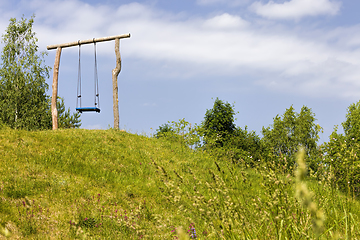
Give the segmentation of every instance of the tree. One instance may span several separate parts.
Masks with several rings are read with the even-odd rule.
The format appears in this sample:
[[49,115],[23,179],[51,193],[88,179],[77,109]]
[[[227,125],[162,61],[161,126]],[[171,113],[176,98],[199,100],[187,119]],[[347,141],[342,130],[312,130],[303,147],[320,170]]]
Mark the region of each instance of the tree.
[[34,15],[28,21],[23,17],[19,22],[14,18],[10,18],[10,23],[6,30],[6,32],[2,37],[2,41],[5,45],[2,52],[1,57],[2,62],[0,70],[0,117],[4,123],[13,128],[20,128],[32,130],[35,129],[47,129],[51,127],[51,115],[48,114],[49,110],[48,97],[46,93],[48,86],[44,80],[49,77],[50,67],[46,66],[43,61],[45,53],[36,54],[38,53],[37,39],[32,29],[34,21]]
[[59,128],[78,128],[81,126],[80,113],[76,112],[71,115],[70,112],[70,108],[69,108],[66,110],[64,102],[64,99],[60,97],[58,97],[57,104],[58,116],[58,120]]
[[267,127],[262,129],[263,138],[262,140],[265,146],[269,149],[271,154],[276,157],[283,156],[287,158],[289,164],[293,165],[295,161],[295,154],[301,144],[305,149],[307,156],[314,162],[318,155],[317,142],[320,139],[318,134],[321,130],[321,127],[317,124],[315,124],[315,115],[310,108],[303,106],[299,114],[295,112],[292,106],[286,110],[282,117],[278,115],[274,118],[274,123],[270,126],[273,128]]
[[[28,21],[23,17],[19,22],[14,18],[10,19],[10,23],[5,33],[2,37],[2,41],[5,45],[1,56],[2,62],[0,70],[0,118],[1,122],[13,128],[19,128],[31,130],[42,129],[51,129],[52,125],[51,108],[50,110],[51,103],[50,98],[46,93],[48,86],[44,80],[49,77],[50,67],[46,66],[43,59],[46,54],[44,51],[38,55],[37,39],[32,29],[34,21],[34,15]],[[59,125],[60,128],[77,128],[81,126],[80,113],[75,113],[70,116],[70,109],[66,111],[63,99],[59,98],[57,102]]]
[[234,106],[227,102],[226,103],[216,98],[213,108],[206,110],[204,121],[202,123],[203,132],[204,136],[204,144],[208,146],[222,146],[234,135],[236,128],[234,122],[235,118],[234,117],[235,115]]
[[360,100],[359,102],[351,104],[348,108],[347,110],[346,119],[342,124],[346,140],[358,143],[360,143]]
[[330,136],[329,142],[324,143],[324,156],[323,160],[326,165],[330,167],[331,172],[334,177],[335,182],[344,190],[349,190],[358,192],[360,189],[360,160],[357,154],[360,150],[360,101],[350,105],[347,110],[346,119],[342,124],[345,135],[337,133],[337,125]]

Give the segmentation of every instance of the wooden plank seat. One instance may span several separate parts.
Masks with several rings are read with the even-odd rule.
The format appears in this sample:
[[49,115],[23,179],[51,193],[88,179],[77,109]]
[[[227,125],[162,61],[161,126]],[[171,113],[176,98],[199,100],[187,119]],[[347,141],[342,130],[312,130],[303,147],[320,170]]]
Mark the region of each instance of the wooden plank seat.
[[76,108],[76,112],[77,111],[81,113],[84,112],[96,112],[100,113],[100,108],[94,107],[78,107],[80,108]]

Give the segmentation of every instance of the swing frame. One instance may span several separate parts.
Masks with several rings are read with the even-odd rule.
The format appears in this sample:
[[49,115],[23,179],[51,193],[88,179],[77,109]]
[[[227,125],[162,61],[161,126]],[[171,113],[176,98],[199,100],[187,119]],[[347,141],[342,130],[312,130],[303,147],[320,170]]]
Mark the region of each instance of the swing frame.
[[94,38],[92,39],[60,44],[52,45],[47,46],[47,50],[57,49],[55,57],[53,72],[52,95],[51,109],[52,117],[52,126],[53,130],[58,129],[58,113],[56,105],[57,101],[58,89],[58,80],[60,60],[62,49],[63,48],[76,46],[80,44],[89,44],[94,42],[98,42],[109,41],[115,40],[116,67],[112,71],[113,95],[113,101],[114,123],[114,128],[119,130],[119,119],[118,96],[118,88],[117,79],[119,74],[121,70],[121,58],[119,48],[120,43],[120,39],[125,38],[130,38],[130,33],[124,34],[115,36],[99,38]]

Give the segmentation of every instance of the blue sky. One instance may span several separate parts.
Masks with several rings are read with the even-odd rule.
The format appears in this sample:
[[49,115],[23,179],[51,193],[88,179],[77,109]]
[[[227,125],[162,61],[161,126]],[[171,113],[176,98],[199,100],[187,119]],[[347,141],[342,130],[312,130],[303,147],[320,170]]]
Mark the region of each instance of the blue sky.
[[[121,40],[122,69],[119,78],[120,127],[135,133],[152,133],[161,124],[183,118],[192,123],[199,123],[203,120],[206,110],[211,108],[216,97],[235,104],[235,110],[238,111],[236,125],[242,128],[247,125],[249,130],[255,130],[259,135],[263,126],[269,126],[277,114],[282,115],[292,104],[298,113],[303,105],[310,107],[316,115],[317,123],[324,128],[324,133],[320,134],[321,141],[327,141],[333,127],[344,121],[347,107],[360,99],[360,27],[358,13],[360,1],[348,0],[193,0],[172,1],[168,0],[130,1],[108,0],[103,1],[83,0],[54,1],[50,0],[10,0],[0,2],[0,32],[4,32],[11,17],[19,18],[23,15],[28,18],[34,13],[36,14],[34,29],[37,34],[40,50],[45,51],[47,45],[131,33],[131,38]],[[82,128],[106,129],[113,126],[111,72],[115,65],[114,42],[104,42],[97,45],[101,113],[82,113]],[[61,60],[59,80],[59,95],[65,98],[66,106],[75,112],[78,51],[77,47],[63,49]],[[93,45],[83,45],[82,52],[83,105],[93,105]],[[45,60],[47,65],[53,67],[56,50],[51,50]],[[53,73],[48,81],[50,94]]]

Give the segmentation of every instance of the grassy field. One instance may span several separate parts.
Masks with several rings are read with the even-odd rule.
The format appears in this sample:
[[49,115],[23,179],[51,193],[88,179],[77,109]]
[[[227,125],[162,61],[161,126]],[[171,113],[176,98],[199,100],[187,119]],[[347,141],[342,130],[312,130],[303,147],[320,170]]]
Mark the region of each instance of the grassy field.
[[360,239],[360,205],[351,192],[340,193],[333,182],[330,174],[308,176],[305,180],[300,168],[297,174],[288,174],[282,171],[282,159],[277,163],[266,163],[258,162],[254,168],[246,168],[241,162],[236,164],[226,159],[218,159],[205,152],[196,152],[177,142],[146,137],[114,130],[65,130],[32,132],[3,128],[0,133],[0,239],[202,239]]

